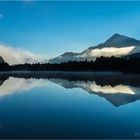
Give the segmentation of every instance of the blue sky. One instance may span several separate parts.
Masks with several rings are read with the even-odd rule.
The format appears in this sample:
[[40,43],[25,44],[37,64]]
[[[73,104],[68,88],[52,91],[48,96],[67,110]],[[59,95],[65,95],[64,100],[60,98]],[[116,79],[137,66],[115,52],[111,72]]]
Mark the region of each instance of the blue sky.
[[103,42],[115,33],[119,33],[133,37],[140,40],[140,2],[110,2],[112,1],[104,2],[98,1],[82,2],[70,1],[72,2],[64,1],[28,1],[20,0],[22,1],[8,2],[0,1],[0,42],[3,44],[7,44],[13,47],[28,50],[37,53],[41,53],[50,57],[58,55],[64,52],[69,51],[79,52],[89,47],[99,43]]

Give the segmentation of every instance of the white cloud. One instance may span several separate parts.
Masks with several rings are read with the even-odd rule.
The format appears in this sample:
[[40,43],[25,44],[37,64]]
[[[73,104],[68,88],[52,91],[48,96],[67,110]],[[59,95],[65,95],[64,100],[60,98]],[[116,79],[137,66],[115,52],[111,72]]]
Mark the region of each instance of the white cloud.
[[99,49],[98,48],[96,49],[91,50],[89,53],[86,53],[82,54],[82,57],[95,57],[95,58],[103,56],[107,57],[116,56],[118,57],[123,56],[134,53],[134,50],[138,52],[140,52],[140,49],[138,50],[137,51],[135,46],[129,46],[127,47],[118,48],[116,47],[107,47]]
[[2,13],[0,13],[0,18],[3,18],[4,17]]
[[7,62],[11,65],[15,64],[19,64],[30,63],[41,62],[46,59],[46,57],[40,54],[36,54],[29,51],[24,50],[15,48],[0,44],[0,56]]

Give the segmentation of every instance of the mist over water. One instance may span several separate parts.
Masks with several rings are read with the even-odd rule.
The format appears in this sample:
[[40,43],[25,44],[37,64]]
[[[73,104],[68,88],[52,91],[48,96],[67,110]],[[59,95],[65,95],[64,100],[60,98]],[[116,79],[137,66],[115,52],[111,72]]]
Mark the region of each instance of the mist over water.
[[81,72],[18,72],[14,72],[0,74],[0,113],[1,111],[0,120],[0,138],[139,138],[140,128],[140,122],[139,117],[140,113],[139,109],[140,101],[140,75],[138,74],[105,73]]

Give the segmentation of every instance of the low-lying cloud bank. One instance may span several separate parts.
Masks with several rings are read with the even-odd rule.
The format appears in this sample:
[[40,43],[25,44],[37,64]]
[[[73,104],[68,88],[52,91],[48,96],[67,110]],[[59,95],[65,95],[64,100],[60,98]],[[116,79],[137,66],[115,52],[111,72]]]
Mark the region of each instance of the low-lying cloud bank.
[[7,62],[11,65],[17,64],[32,63],[41,62],[46,59],[46,57],[40,54],[36,54],[29,51],[24,50],[15,48],[1,44],[0,45],[0,56]]

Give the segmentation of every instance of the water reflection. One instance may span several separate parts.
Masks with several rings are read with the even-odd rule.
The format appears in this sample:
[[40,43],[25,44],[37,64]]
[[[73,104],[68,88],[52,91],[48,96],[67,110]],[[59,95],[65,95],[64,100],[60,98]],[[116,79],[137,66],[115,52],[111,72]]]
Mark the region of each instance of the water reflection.
[[140,99],[140,92],[139,94],[140,88],[138,87],[134,87],[127,85],[115,85],[117,86],[105,85],[104,86],[98,85],[97,86],[96,81],[72,81],[61,79],[51,79],[51,81],[62,86],[66,88],[81,88],[85,90],[86,91],[91,94],[95,94],[99,96],[103,97],[113,104],[114,106],[118,106],[130,103],[131,102],[135,101]]
[[91,94],[95,94],[101,97],[103,97],[115,106],[118,106],[130,103],[140,99],[140,75],[138,74],[133,75],[133,74],[108,73],[102,73],[82,72],[84,73],[77,72],[73,73],[67,72],[24,72],[22,73],[15,72],[11,73],[6,73],[0,74],[0,95],[1,97],[13,94],[19,92],[24,91],[28,91],[34,88],[44,86],[45,88],[48,84],[48,80],[63,87],[67,89],[70,88],[80,88],[86,91]]
[[5,97],[3,96],[11,95],[16,93],[20,93],[24,91],[25,91],[25,92],[37,87],[44,87],[42,86],[46,87],[47,85],[47,81],[43,79],[36,80],[34,79],[26,79],[22,78],[18,79],[20,78],[9,77],[8,79],[4,80],[0,80],[0,97]]

